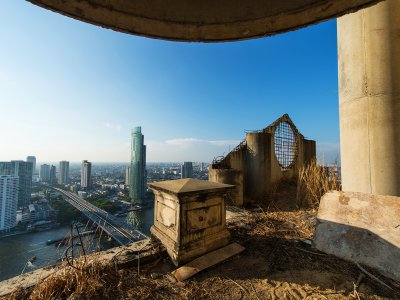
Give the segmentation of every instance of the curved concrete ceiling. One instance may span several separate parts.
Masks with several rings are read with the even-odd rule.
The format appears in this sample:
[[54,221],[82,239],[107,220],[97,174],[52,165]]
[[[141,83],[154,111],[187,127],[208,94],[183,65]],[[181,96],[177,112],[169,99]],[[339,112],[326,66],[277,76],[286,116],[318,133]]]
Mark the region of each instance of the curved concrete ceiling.
[[26,0],[34,4],[79,20],[126,33],[155,38],[179,41],[192,41],[211,42],[241,40],[273,35],[279,33],[289,31],[342,15],[377,3],[382,0],[66,0]]

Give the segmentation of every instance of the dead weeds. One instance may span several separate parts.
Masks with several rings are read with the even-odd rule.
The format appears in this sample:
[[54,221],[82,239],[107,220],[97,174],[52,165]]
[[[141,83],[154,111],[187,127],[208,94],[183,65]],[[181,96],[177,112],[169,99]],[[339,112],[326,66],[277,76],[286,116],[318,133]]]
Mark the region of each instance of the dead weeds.
[[172,282],[166,275],[174,268],[168,258],[159,259],[156,263],[141,267],[139,276],[135,269],[117,271],[111,264],[100,263],[94,258],[84,265],[77,264],[78,269],[68,267],[44,280],[31,289],[15,291],[10,299],[162,299],[367,299],[400,299],[400,289],[396,289],[395,283],[385,278],[384,281],[395,287],[393,291],[386,289],[366,276],[359,283],[360,271],[354,264],[320,252],[312,248],[310,243],[316,224],[316,209],[289,211],[270,211],[265,208],[260,207],[253,212],[233,223],[228,224],[232,239],[246,247],[245,252],[199,274],[186,282]]
[[321,197],[327,192],[334,190],[341,190],[340,177],[337,163],[332,166],[319,165],[315,159],[306,165],[300,168],[298,176],[296,201],[299,207],[311,207],[318,208]]

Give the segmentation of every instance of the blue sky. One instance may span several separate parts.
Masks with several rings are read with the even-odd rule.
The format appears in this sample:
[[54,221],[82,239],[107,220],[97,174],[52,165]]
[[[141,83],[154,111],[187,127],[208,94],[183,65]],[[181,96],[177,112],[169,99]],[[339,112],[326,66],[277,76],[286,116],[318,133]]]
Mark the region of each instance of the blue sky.
[[300,30],[272,37],[248,41],[212,44],[168,42],[123,34],[77,21],[21,1],[0,1],[0,98],[1,110],[0,125],[1,131],[0,160],[23,159],[28,155],[36,155],[38,161],[81,160],[86,159],[96,162],[129,161],[130,128],[141,124],[147,146],[147,161],[210,161],[214,157],[227,152],[244,138],[244,130],[262,129],[284,113],[288,113],[304,136],[317,140],[318,155],[330,162],[339,155],[336,20],[330,21]]

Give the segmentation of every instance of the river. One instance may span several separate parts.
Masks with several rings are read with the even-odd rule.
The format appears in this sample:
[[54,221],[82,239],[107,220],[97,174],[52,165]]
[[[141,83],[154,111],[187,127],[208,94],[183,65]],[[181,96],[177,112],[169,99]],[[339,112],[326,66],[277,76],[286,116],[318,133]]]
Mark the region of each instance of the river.
[[[55,245],[46,245],[47,240],[67,237],[70,231],[70,226],[64,226],[58,228],[40,232],[28,233],[0,238],[0,281],[7,279],[25,272],[29,272],[39,268],[55,264],[59,258],[63,257],[67,246],[56,247]],[[150,228],[153,224],[153,208],[143,209],[144,210],[130,212],[125,219],[136,228],[148,236]],[[26,262],[35,255],[37,259],[31,264]],[[102,250],[109,248],[109,244],[102,244],[101,247]]]

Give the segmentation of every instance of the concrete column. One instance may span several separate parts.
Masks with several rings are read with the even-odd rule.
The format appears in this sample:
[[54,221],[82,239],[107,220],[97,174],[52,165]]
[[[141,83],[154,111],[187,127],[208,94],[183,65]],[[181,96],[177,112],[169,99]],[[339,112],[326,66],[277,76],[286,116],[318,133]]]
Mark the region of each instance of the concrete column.
[[255,201],[264,201],[267,192],[267,188],[270,184],[270,167],[266,167],[271,165],[270,159],[271,155],[271,134],[254,132],[255,133],[246,133],[246,141],[248,152],[245,175],[244,186],[245,184],[244,191],[245,197]]
[[400,0],[388,0],[371,7],[338,19],[339,90],[340,124],[341,156],[343,190],[376,194],[400,196]]

